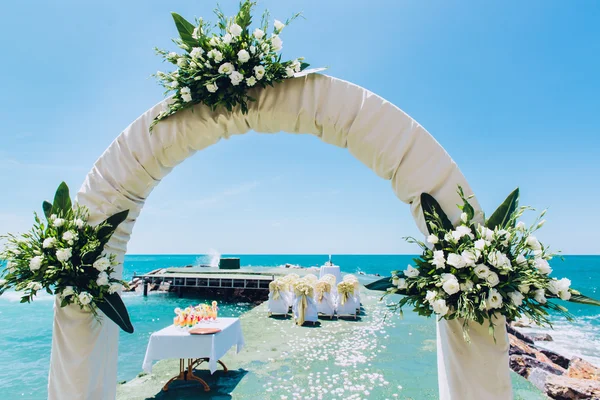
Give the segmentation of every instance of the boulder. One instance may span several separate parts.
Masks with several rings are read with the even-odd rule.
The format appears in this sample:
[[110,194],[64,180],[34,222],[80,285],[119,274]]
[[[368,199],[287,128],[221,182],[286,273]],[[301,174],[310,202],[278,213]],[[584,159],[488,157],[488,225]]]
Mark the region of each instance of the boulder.
[[522,340],[518,339],[515,335],[509,334],[509,340],[510,344],[509,355],[527,355],[535,358],[542,362],[546,363],[553,364],[549,358],[534,347],[529,345]]
[[510,368],[517,373],[525,378],[529,378],[531,371],[535,369],[539,369],[548,373],[556,375],[561,375],[565,373],[565,369],[559,366],[552,363],[546,363],[539,360],[533,357],[525,355],[511,355],[509,361]]
[[578,357],[573,357],[570,361],[567,372],[567,376],[571,378],[582,379],[587,380],[600,381],[600,369],[596,367],[588,362]]
[[530,337],[529,336],[522,333],[511,326],[512,325],[507,324],[507,332],[512,335],[521,340],[529,344],[534,344],[534,340]]
[[530,334],[529,337],[534,341],[553,341],[553,340],[552,336],[546,333],[539,333],[535,334]]
[[580,400],[587,399],[596,400],[600,399],[600,382],[591,380],[586,380],[571,378],[567,376],[560,376],[548,374],[545,384],[545,391],[551,398],[559,400]]
[[547,356],[552,362],[558,365],[563,368],[567,369],[569,367],[570,359],[552,351],[545,349],[540,349],[540,352]]
[[171,282],[162,282],[159,286],[158,291],[168,292],[170,289]]

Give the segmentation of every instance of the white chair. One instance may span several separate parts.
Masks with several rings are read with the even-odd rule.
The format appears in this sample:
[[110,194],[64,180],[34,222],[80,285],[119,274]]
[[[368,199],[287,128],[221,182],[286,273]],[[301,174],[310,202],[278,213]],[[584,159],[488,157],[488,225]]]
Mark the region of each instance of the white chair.
[[337,316],[350,316],[355,318],[353,319],[357,319],[358,311],[356,311],[360,309],[360,303],[354,295],[354,284],[351,282],[342,282],[338,284],[338,294],[336,304]]
[[270,282],[269,287],[268,306],[268,315],[287,315],[289,311],[289,307],[283,291],[285,284],[280,281],[277,280]]
[[314,300],[314,289],[306,281],[300,281],[295,288],[295,297],[292,309],[295,321],[298,325],[302,326],[306,321],[314,323],[318,321],[318,314],[316,302]]
[[330,316],[330,319],[332,319],[335,313],[335,302],[331,293],[331,286],[328,282],[320,281],[315,286],[315,300],[317,307],[318,313]]
[[358,280],[354,275],[350,274],[344,276],[343,281],[346,282],[350,282],[353,284],[354,288],[354,296],[359,304],[357,310],[360,311],[361,298],[360,297],[360,285]]

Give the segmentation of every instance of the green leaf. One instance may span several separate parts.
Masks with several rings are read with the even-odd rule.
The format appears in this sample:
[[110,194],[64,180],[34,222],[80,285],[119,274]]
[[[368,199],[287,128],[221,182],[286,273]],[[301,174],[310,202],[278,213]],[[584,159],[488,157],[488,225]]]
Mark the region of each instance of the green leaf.
[[430,194],[426,193],[421,193],[421,205],[426,223],[429,234],[433,234],[429,225],[429,221],[435,221],[433,218],[434,213],[438,215],[442,223],[443,228],[448,231],[452,231],[454,228],[452,224],[443,210],[437,201]]
[[600,301],[580,294],[578,295],[572,295],[569,301],[570,302],[589,305],[600,306]]
[[196,27],[188,21],[178,14],[174,12],[171,13],[172,16],[181,39],[184,43],[192,47],[198,47],[198,41],[192,37],[193,32]]
[[389,288],[395,287],[394,286],[392,282],[391,277],[386,277],[366,285],[365,286],[367,289],[372,290],[381,291],[385,291]]
[[129,315],[125,306],[121,298],[117,292],[112,294],[109,294],[104,297],[103,301],[97,301],[95,304],[106,316],[114,322],[124,331],[128,333],[133,333],[134,329],[131,323]]
[[98,238],[101,243],[100,249],[102,249],[109,240],[112,235],[120,224],[125,221],[128,215],[129,210],[124,210],[108,218],[99,225],[103,225],[98,231]]
[[43,210],[45,217],[46,215],[47,220],[49,220],[51,215],[52,215],[52,204],[47,201],[44,201],[42,205]]
[[518,206],[519,198],[519,188],[517,188],[512,192],[511,192],[501,205],[494,212],[489,218],[486,225],[489,229],[493,230],[497,227],[501,229],[507,228],[510,221],[512,215],[516,210]]
[[69,192],[69,188],[65,182],[62,182],[59,186],[56,192],[53,203],[52,207],[51,214],[58,214],[59,211],[63,211],[63,216],[67,211],[71,209],[72,205]]

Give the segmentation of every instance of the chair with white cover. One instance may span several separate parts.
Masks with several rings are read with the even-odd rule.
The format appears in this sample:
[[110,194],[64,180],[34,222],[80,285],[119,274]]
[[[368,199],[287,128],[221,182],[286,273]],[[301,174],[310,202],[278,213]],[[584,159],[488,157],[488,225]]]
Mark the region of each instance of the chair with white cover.
[[306,321],[314,323],[318,321],[318,314],[316,302],[313,297],[314,295],[314,288],[304,280],[300,280],[295,287],[295,296],[294,303],[292,308],[295,322],[299,325],[302,326]]
[[315,286],[315,301],[317,305],[317,309],[318,313],[330,316],[330,319],[332,319],[335,313],[335,302],[331,293],[331,286],[328,282],[322,281],[318,281]]
[[361,298],[360,297],[360,284],[358,280],[355,275],[350,274],[348,274],[344,276],[343,281],[346,282],[350,282],[353,284],[354,288],[354,296],[356,299],[358,303],[358,311],[360,311]]
[[337,285],[338,293],[336,307],[338,316],[351,316],[357,319],[357,312],[360,308],[360,304],[354,295],[354,284],[351,282],[341,282]]
[[269,283],[268,310],[269,316],[274,315],[287,315],[289,311],[288,303],[286,299],[283,294],[285,287],[285,283],[279,280],[275,280]]
[[308,274],[301,278],[308,282],[314,287],[318,281],[319,280],[316,275],[312,274]]

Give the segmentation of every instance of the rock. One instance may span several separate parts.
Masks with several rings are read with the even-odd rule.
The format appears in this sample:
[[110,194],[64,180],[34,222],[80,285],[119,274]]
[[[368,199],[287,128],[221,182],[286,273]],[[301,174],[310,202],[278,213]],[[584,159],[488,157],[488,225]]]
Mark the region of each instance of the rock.
[[549,373],[557,375],[561,375],[565,373],[564,369],[552,363],[546,363],[539,360],[533,357],[525,355],[511,355],[509,363],[511,369],[520,375],[528,379],[533,369],[539,369]]
[[552,361],[545,355],[538,350],[534,346],[530,346],[522,340],[519,339],[513,335],[509,334],[510,347],[509,352],[510,355],[527,355],[535,358],[542,362],[552,364]]
[[572,378],[565,376],[560,376],[548,374],[545,384],[545,391],[551,398],[559,400],[576,400],[589,399],[596,400],[600,399],[600,382],[591,380],[585,380]]
[[543,392],[546,392],[546,383],[550,374],[542,369],[534,368],[530,373],[528,379],[533,385]]
[[553,340],[552,336],[546,333],[540,333],[536,334],[530,334],[529,337],[534,341],[553,341]]
[[582,379],[587,380],[600,381],[600,369],[596,367],[588,362],[578,357],[573,357],[570,361],[567,372],[567,376],[571,378]]
[[507,332],[512,335],[525,342],[530,344],[534,344],[534,342],[532,338],[522,333],[511,326],[507,324]]
[[540,349],[540,352],[547,356],[552,362],[558,365],[563,368],[567,369],[569,367],[570,359],[567,358],[559,354],[549,350],[545,349]]
[[170,289],[171,282],[163,282],[159,285],[158,290],[159,291],[168,292]]

